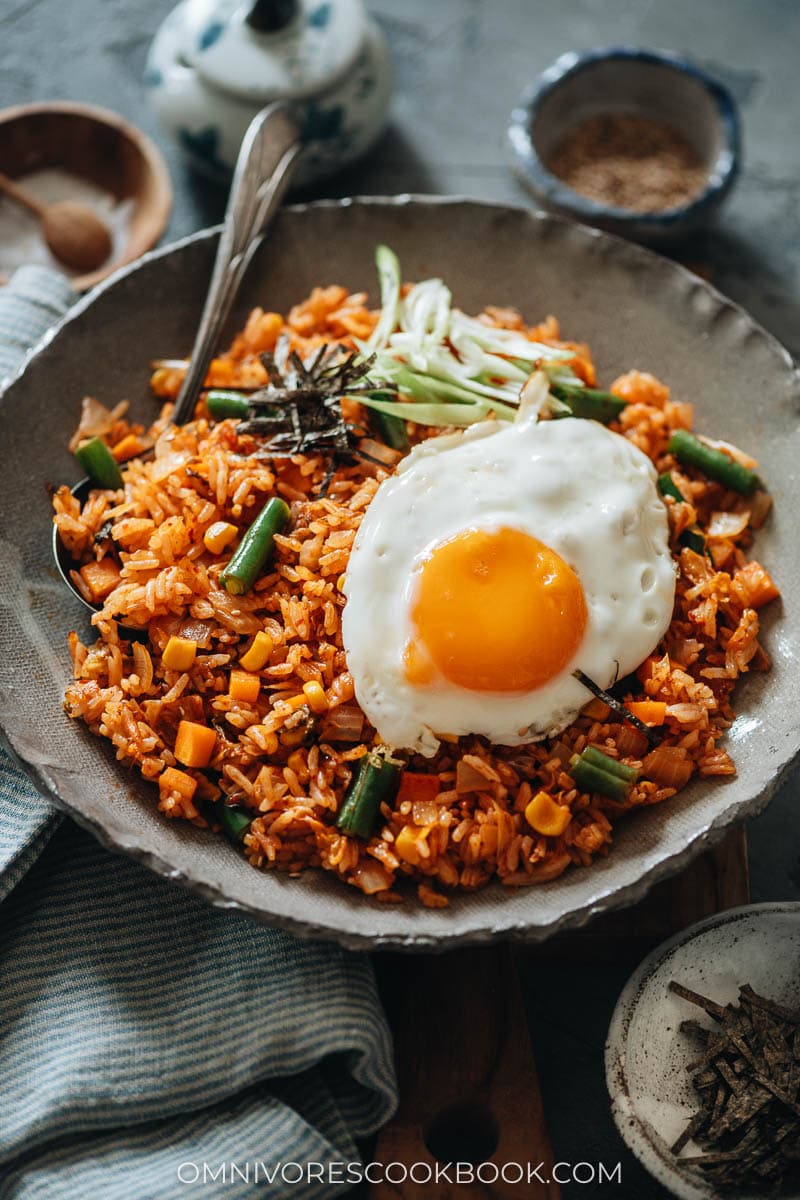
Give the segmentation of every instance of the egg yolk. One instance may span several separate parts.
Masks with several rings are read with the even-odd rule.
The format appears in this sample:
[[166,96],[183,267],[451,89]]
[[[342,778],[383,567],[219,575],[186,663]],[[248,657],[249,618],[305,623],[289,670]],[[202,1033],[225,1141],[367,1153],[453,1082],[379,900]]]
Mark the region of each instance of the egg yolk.
[[528,691],[547,684],[570,662],[582,641],[587,621],[587,608],[581,584],[574,570],[554,551],[535,538],[509,527],[493,531],[469,529],[436,547],[419,570],[410,613],[416,637],[406,648],[403,667],[410,683],[423,686],[433,681],[435,669],[451,683],[470,690],[503,692]]

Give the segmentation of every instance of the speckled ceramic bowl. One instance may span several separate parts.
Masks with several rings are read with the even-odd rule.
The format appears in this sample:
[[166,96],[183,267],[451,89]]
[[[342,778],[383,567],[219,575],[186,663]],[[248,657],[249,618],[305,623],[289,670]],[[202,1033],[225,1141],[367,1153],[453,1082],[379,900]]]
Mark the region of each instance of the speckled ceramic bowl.
[[[650,1173],[680,1200],[712,1200],[718,1194],[697,1168],[682,1166],[670,1149],[698,1107],[685,1066],[697,1055],[697,1044],[679,1031],[681,1021],[691,1018],[711,1025],[700,1010],[667,990],[672,979],[723,1004],[736,1000],[740,986],[749,982],[756,992],[791,1008],[800,1007],[800,903],[748,905],[719,914],[669,939],[648,956],[628,982],[619,999],[611,1023],[606,1050],[606,1073],[614,1120],[625,1142]],[[757,1193],[736,1193],[740,1200],[757,1200]],[[800,1192],[782,1193],[785,1200],[798,1200]],[[684,1154],[699,1152],[692,1142]]]
[[732,781],[699,780],[667,804],[632,815],[616,830],[613,852],[587,870],[571,870],[548,885],[519,889],[491,886],[476,894],[456,895],[447,909],[375,903],[323,872],[309,871],[298,879],[255,870],[223,839],[158,815],[151,786],[116,762],[111,745],[62,713],[61,698],[71,672],[66,635],[72,627],[89,636],[84,608],[58,578],[50,550],[51,515],[46,483],[74,482],[80,473],[66,446],[86,391],[107,402],[129,397],[134,418],[150,421],[156,409],[148,387],[151,359],[184,355],[192,342],[211,267],[218,232],[208,230],[140,260],[82,301],[30,359],[0,401],[0,512],[0,727],[37,785],[109,845],[198,890],[215,903],[247,911],[262,921],[357,947],[439,948],[503,937],[538,939],[589,920],[595,913],[638,900],[650,887],[721,837],[727,826],[761,810],[800,748],[796,663],[800,660],[800,560],[795,499],[800,430],[797,420],[800,380],[786,352],[745,314],[700,279],[665,259],[575,224],[525,211],[465,200],[402,197],[325,203],[284,209],[255,258],[227,331],[232,334],[255,304],[284,312],[317,284],[338,282],[376,297],[374,246],[384,241],[398,252],[406,279],[443,276],[461,307],[471,313],[488,303],[515,305],[532,320],[555,312],[567,334],[590,342],[602,383],[634,365],[651,370],[669,382],[676,397],[696,401],[698,428],[744,445],[756,456],[776,499],[775,512],[758,535],[758,550],[784,591],[783,609],[771,608],[763,635],[774,670],[749,676],[737,692],[738,714],[728,741],[740,771]]
[[[508,133],[515,169],[524,183],[545,207],[593,226],[649,244],[672,242],[706,221],[720,205],[737,177],[740,157],[740,125],[736,103],[728,90],[719,81],[688,60],[670,52],[621,47],[564,53],[524,92],[511,117]],[[588,118],[617,111],[651,118],[677,130],[696,151],[706,171],[706,185],[694,200],[674,209],[651,213],[640,213],[598,202],[577,193],[549,171],[545,163],[564,136]]]

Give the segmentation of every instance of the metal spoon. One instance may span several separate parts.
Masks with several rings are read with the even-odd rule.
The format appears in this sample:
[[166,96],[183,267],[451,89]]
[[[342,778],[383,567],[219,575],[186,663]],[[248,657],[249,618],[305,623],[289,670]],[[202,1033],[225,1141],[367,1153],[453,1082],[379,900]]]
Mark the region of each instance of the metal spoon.
[[89,206],[72,201],[63,201],[47,204],[38,200],[8,176],[0,172],[0,191],[29,212],[40,221],[47,246],[58,261],[73,270],[83,273],[98,269],[109,257],[112,250],[112,240],[107,225]]
[[[191,419],[223,326],[229,315],[247,268],[281,202],[292,177],[301,145],[299,130],[288,106],[282,102],[266,108],[253,119],[242,141],[208,292],[188,366],[171,418],[173,424],[182,425]],[[95,613],[99,608],[86,600],[74,585],[69,573],[76,566],[61,542],[54,524],[52,546],[55,563],[63,581],[86,608]],[[94,485],[87,477],[70,489],[82,505]],[[142,630],[120,624],[120,630],[128,636],[143,635]]]

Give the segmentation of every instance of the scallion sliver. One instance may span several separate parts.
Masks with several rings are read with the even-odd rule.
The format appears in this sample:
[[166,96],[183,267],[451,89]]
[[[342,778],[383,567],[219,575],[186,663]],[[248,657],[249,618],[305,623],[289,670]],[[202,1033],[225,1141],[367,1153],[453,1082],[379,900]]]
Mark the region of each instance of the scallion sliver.
[[676,484],[670,472],[665,472],[658,476],[657,484],[660,492],[663,496],[668,496],[679,503],[683,503],[685,498]]
[[[405,421],[399,417],[395,417],[384,411],[375,410],[370,411],[370,424],[377,438],[390,448],[403,452],[409,450],[409,441]],[[391,393],[379,392],[372,393],[373,398],[392,401]]]
[[254,813],[222,803],[219,807],[219,813],[220,823],[225,834],[233,841],[241,842],[250,830]]
[[[682,532],[678,540],[681,546],[688,548],[701,555],[707,553],[706,538],[697,526],[687,529]],[[665,497],[669,496],[679,503],[685,503],[685,498],[676,484],[670,472],[666,472],[659,475],[657,483],[660,493]]]
[[111,451],[101,438],[95,436],[82,443],[75,451],[75,457],[92,481],[100,487],[117,490],[123,486],[123,481],[119,466]]
[[244,535],[240,544],[220,576],[221,581],[229,594],[242,595],[250,590],[273,550],[275,535],[285,526],[290,514],[289,506],[281,499],[273,497],[267,503]]

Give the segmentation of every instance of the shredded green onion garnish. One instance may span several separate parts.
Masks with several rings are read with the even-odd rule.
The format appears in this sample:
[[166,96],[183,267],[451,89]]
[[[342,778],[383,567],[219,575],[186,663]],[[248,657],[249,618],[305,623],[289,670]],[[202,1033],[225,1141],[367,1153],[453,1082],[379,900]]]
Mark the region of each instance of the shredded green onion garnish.
[[[375,382],[376,394],[358,394],[358,402],[371,409],[425,425],[466,427],[491,415],[512,422],[518,414],[521,389],[535,370],[543,370],[553,385],[582,389],[584,383],[570,370],[571,352],[530,340],[518,331],[495,327],[452,306],[452,294],[441,279],[433,278],[416,283],[401,298],[401,268],[395,253],[382,244],[375,251],[381,291],[381,316],[369,340],[357,343],[363,359],[374,354],[374,362],[367,378]],[[552,413],[562,407],[557,398],[544,394],[543,403]],[[387,385],[409,401],[388,402],[385,398]]]

